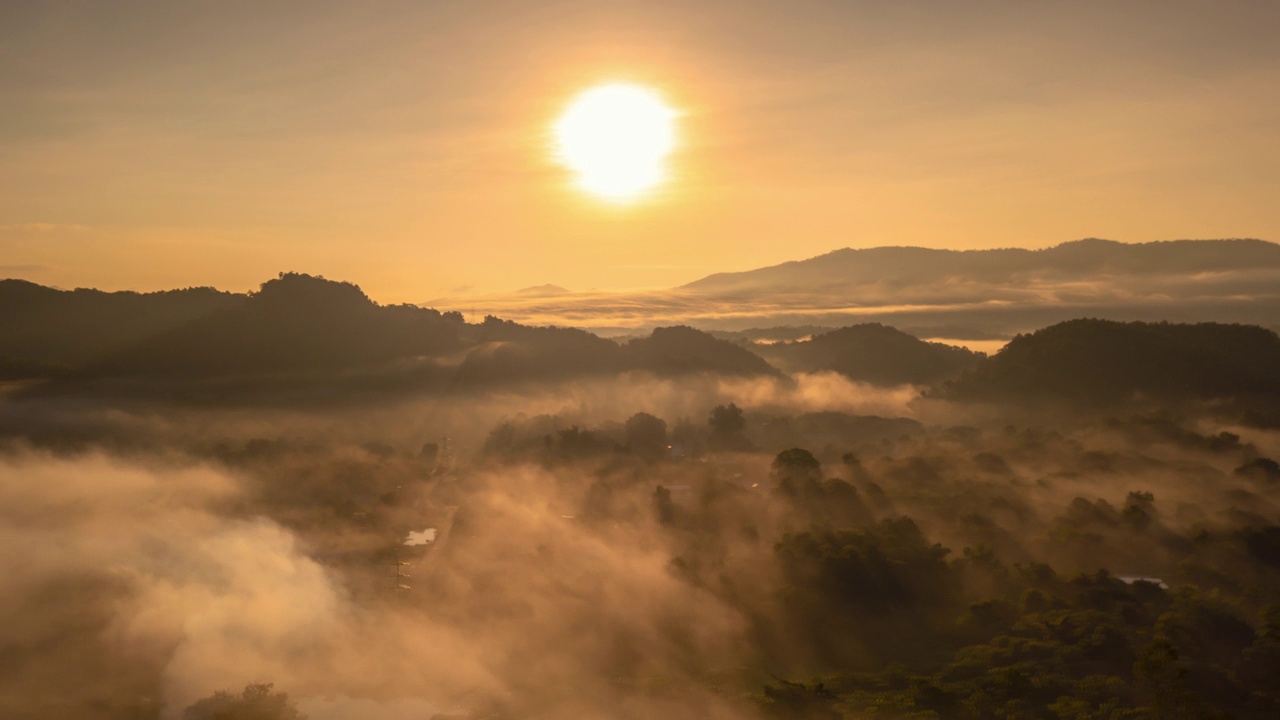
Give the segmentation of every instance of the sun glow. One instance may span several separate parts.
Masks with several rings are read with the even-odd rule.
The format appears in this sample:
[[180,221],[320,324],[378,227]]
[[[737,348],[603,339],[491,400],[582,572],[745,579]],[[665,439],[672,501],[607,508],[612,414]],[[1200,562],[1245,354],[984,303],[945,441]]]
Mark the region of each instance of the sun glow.
[[652,90],[629,84],[608,84],[587,90],[578,96],[554,125],[557,159],[576,174],[579,187],[602,198],[620,202],[634,199],[666,179],[665,159],[675,145],[675,112]]

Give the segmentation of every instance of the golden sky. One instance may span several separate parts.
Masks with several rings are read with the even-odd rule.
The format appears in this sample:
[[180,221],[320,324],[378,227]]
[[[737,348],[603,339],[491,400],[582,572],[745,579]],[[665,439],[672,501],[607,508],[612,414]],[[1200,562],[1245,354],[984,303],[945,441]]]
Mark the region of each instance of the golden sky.
[[[54,285],[146,290],[201,285],[244,291],[286,269],[356,282],[380,302],[408,302],[551,283],[577,290],[676,286],[708,274],[805,258],[844,246],[1042,247],[1091,235],[1128,241],[1220,237],[1280,237],[1280,3],[1273,0],[876,1],[525,2],[476,0],[399,2],[19,2],[0,4],[0,274]],[[575,94],[611,80],[651,87],[680,113],[669,181],[653,196],[631,205],[605,203],[581,193],[550,153],[551,126]]]

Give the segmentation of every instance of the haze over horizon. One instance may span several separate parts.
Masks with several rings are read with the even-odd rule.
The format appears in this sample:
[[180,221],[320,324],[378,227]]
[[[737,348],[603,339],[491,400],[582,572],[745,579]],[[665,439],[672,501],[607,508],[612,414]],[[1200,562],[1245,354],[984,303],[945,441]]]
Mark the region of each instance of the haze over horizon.
[[[0,99],[8,111],[0,122],[0,274],[63,287],[151,290],[204,284],[242,292],[285,269],[350,280],[385,302],[413,302],[439,295],[496,292],[549,284],[575,289],[671,288],[710,274],[768,266],[846,247],[1041,248],[1088,236],[1136,242],[1179,238],[1280,237],[1280,186],[1278,5],[1270,1],[1057,2],[1011,7],[1004,3],[703,3],[684,7],[635,2],[362,3],[187,4],[6,3],[0,10]],[[652,89],[673,110],[677,131],[666,182],[632,204],[605,203],[580,191],[553,153],[551,128],[579,92],[619,80]]]

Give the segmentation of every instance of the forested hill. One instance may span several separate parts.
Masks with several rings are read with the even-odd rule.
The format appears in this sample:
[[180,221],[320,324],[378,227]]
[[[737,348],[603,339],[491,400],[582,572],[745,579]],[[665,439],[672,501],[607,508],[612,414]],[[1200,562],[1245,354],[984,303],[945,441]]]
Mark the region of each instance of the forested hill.
[[1169,400],[1280,397],[1280,335],[1256,326],[1210,323],[1188,324],[1122,322],[1082,319],[1059,324],[1013,339],[1004,349],[946,386],[940,394],[949,398],[1007,400],[1040,397],[1098,404],[1120,403],[1143,398]]
[[579,329],[528,326],[491,317],[468,324],[461,315],[408,305],[380,306],[354,285],[301,274],[282,274],[246,296],[201,289],[149,294],[58,291],[25,283],[0,284],[7,301],[0,308],[0,370],[3,379],[71,381],[80,392],[86,385],[124,378],[132,389],[162,384],[165,396],[181,395],[184,387],[210,381],[241,384],[249,395],[289,386],[306,396],[314,387],[339,397],[359,387],[385,393],[485,389],[514,384],[645,373],[661,376],[708,374],[723,376],[781,377],[786,373],[835,372],[855,381],[881,385],[934,386],[933,395],[956,400],[1023,401],[1030,398],[1055,398],[1075,403],[1104,404],[1139,399],[1280,398],[1280,337],[1270,330],[1247,325],[1150,323],[1074,320],[1016,337],[1003,351],[989,358],[962,348],[923,341],[882,324],[862,324],[827,332],[809,339],[772,345],[724,340],[692,327],[667,327],[622,344]]
[[835,371],[853,379],[887,386],[908,384],[927,385],[946,379],[982,361],[984,355],[965,348],[924,341],[897,329],[876,323],[866,323],[842,328],[814,336],[810,339],[757,346],[759,352],[767,359],[786,370],[808,372]]
[[195,319],[153,335],[90,366],[94,374],[154,374],[198,377],[228,373],[286,372],[361,367],[413,356],[438,356],[463,349],[463,318],[457,313],[446,314],[414,306],[379,306],[354,285],[290,272],[268,282],[233,307]]
[[[625,345],[577,329],[526,326],[492,317],[469,325],[460,314],[408,305],[379,306],[355,285],[302,274],[284,273],[245,296],[200,289],[147,295],[79,291],[68,293],[21,282],[10,287],[43,298],[44,302],[14,302],[0,306],[0,323],[17,330],[5,334],[0,366],[8,379],[56,378],[84,389],[84,383],[127,378],[133,387],[152,382],[187,383],[211,380],[249,382],[256,389],[302,383],[322,384],[330,389],[373,384],[384,390],[477,389],[515,383],[607,375],[636,371],[665,375],[708,373],[730,376],[780,375],[766,360],[740,346],[688,327],[660,328]],[[81,332],[86,317],[94,320],[94,332]]]
[[0,358],[12,364],[25,364],[31,367],[82,366],[149,337],[210,314],[235,307],[245,300],[245,296],[203,287],[150,293],[110,292],[89,289],[59,290],[20,280],[0,280]]

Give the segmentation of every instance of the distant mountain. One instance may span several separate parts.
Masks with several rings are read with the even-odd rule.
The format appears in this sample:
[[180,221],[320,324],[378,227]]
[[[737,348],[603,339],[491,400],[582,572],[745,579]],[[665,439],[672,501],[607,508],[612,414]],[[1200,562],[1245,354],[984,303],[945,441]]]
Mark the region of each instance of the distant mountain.
[[1000,339],[1078,317],[1097,317],[1121,321],[1234,322],[1280,328],[1280,245],[1260,240],[1186,240],[1131,244],[1089,238],[1042,250],[1008,249],[956,251],[903,246],[838,250],[818,257],[744,272],[718,273],[670,290],[617,293],[595,291],[548,294],[514,294],[440,302],[439,306],[478,310],[519,322],[597,328],[614,335],[633,335],[654,327],[684,325],[711,331],[744,331],[756,328],[812,326],[835,327],[876,322],[900,328],[935,329],[926,339]]
[[760,354],[782,368],[795,372],[835,371],[853,379],[880,385],[929,384],[954,376],[962,370],[977,365],[986,356],[958,347],[924,341],[893,328],[876,323],[851,326],[817,335],[807,340],[759,346]]
[[907,289],[940,282],[1021,285],[1033,280],[1064,280],[1074,278],[1086,282],[1114,276],[1211,276],[1216,273],[1268,270],[1280,271],[1280,245],[1255,239],[1189,240],[1129,244],[1099,239],[1084,239],[1041,250],[1007,249],[957,251],[914,247],[882,247],[866,249],[843,249],[809,259],[744,272],[715,274],[685,285],[682,289],[711,294],[798,292],[828,292],[875,285],[885,285]]
[[514,295],[530,297],[548,297],[571,294],[571,291],[559,286],[552,284],[546,284],[542,285],[528,287],[515,291]]
[[1209,323],[1193,324],[1144,323],[1084,319],[1061,323],[1029,334],[1017,336],[1000,352],[937,391],[941,396],[959,399],[1023,400],[1045,398],[1105,405],[1141,400],[1242,399],[1273,402],[1280,399],[1280,335],[1256,326]]

